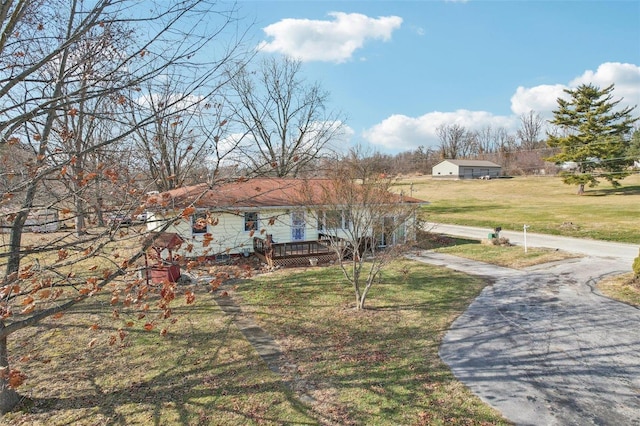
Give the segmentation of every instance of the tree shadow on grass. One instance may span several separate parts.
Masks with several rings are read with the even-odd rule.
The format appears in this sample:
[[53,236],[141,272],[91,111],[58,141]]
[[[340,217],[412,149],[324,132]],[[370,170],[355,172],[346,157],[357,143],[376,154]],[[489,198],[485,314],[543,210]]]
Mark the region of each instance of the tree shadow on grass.
[[469,239],[449,236],[435,232],[422,231],[418,231],[416,240],[415,247],[424,250],[429,250],[447,247],[470,244],[479,244],[480,241],[473,239]]
[[[482,282],[476,278],[466,283],[463,275],[432,268],[421,268],[411,272],[412,281],[401,283],[401,277],[375,286],[365,310],[357,312],[349,302],[351,289],[330,285],[341,277],[332,270],[326,270],[327,283],[317,277],[305,281],[304,274],[287,276],[280,280],[254,284],[247,282],[239,290],[244,298],[243,305],[260,318],[260,322],[282,340],[286,359],[298,367],[298,382],[304,384],[317,410],[326,413],[332,424],[425,424],[446,423],[493,424],[501,422],[500,416],[484,407],[480,401],[471,397],[437,356],[440,341],[451,321],[466,307],[471,293],[481,290]],[[323,305],[327,291],[339,292],[343,301],[328,305]],[[300,286],[305,288],[304,295],[297,293]],[[254,293],[261,294],[252,302]]]
[[[218,421],[240,424],[259,424],[266,423],[288,424],[287,416],[282,418],[268,411],[269,403],[278,404],[286,400],[298,414],[287,414],[297,419],[294,424],[315,424],[311,410],[291,395],[276,375],[257,383],[242,383],[237,376],[261,369],[260,363],[250,358],[216,365],[204,364],[187,369],[168,369],[148,380],[132,381],[117,389],[105,391],[97,379],[92,380],[93,390],[62,396],[37,397],[31,400],[32,410],[56,412],[67,411],[69,424],[95,423],[97,415],[110,424],[128,425],[132,423],[165,424],[214,424]],[[274,400],[275,393],[281,395]],[[243,401],[250,395],[250,401]]]
[[439,206],[437,205],[429,206],[429,213],[436,214],[445,214],[468,213],[471,207],[474,212],[478,212],[480,215],[480,212],[493,210],[504,209],[505,207],[504,205],[496,204],[475,204],[471,206],[460,204],[448,206]]
[[22,391],[27,397],[20,412],[9,413],[5,419],[11,422],[29,424],[195,424],[316,424],[316,414],[296,397],[278,375],[272,373],[235,327],[233,321],[220,313],[212,299],[202,299],[199,304],[175,308],[180,327],[173,328],[163,337],[155,330],[151,332],[138,328],[126,329],[127,338],[113,346],[101,343],[89,349],[86,342],[94,335],[86,325],[102,317],[101,339],[118,332],[118,325],[108,321],[112,307],[97,301],[85,304],[54,323],[47,321],[16,338],[15,358],[25,355],[20,352],[27,352],[33,356],[32,360],[20,367],[29,375],[29,388]]
[[591,196],[595,197],[599,196],[618,195],[640,195],[640,185],[634,185],[630,186],[626,186],[615,188],[605,188],[601,189],[589,190],[585,192],[584,196]]

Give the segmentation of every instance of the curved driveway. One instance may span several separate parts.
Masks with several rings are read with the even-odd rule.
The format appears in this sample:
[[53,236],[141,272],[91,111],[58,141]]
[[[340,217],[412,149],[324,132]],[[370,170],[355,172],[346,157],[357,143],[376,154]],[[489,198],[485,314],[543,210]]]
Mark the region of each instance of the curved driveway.
[[[521,270],[510,269],[426,251],[413,255],[416,260],[444,266],[472,274],[490,277],[493,284],[486,287],[470,306],[452,325],[442,342],[439,355],[450,367],[455,375],[482,399],[502,412],[505,417],[520,425],[640,425],[640,309],[605,298],[593,289],[595,282],[609,274],[631,271],[631,260],[638,254],[638,246],[603,243],[553,237],[563,244],[577,244],[575,251],[565,247],[555,247],[587,254],[584,258],[567,260]],[[452,234],[473,237],[472,233],[457,232]],[[555,245],[530,242],[530,246],[539,245],[551,247]],[[443,224],[433,231],[445,233]],[[476,233],[486,230],[470,228]]]

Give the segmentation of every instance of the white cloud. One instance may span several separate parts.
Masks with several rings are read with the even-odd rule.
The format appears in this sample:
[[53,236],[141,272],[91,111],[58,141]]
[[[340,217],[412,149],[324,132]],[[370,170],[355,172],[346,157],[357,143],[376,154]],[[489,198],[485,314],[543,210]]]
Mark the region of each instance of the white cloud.
[[394,152],[412,149],[422,146],[435,148],[439,143],[436,130],[441,125],[459,124],[469,130],[478,130],[490,126],[495,129],[502,128],[512,129],[517,122],[517,117],[511,117],[499,116],[483,111],[458,110],[454,112],[431,112],[416,118],[409,117],[405,115],[392,115],[378,124],[363,132],[363,137],[370,143]]
[[555,85],[543,85],[527,88],[521,86],[517,88],[516,92],[511,99],[511,109],[514,114],[519,115],[527,113],[532,110],[537,112],[546,117],[551,117],[551,112],[557,105],[557,98],[566,96],[563,90],[568,87],[559,83]]
[[[502,128],[513,134],[520,125],[520,116],[532,110],[538,113],[545,119],[551,119],[553,110],[557,107],[557,97],[567,97],[563,90],[568,88],[572,89],[581,84],[593,84],[601,88],[614,84],[613,100],[623,98],[618,107],[640,105],[640,66],[632,64],[607,62],[600,65],[596,71],[588,70],[566,84],[551,84],[528,87],[519,86],[510,100],[512,115],[506,116],[495,115],[485,111],[471,111],[462,109],[452,112],[432,112],[416,117],[397,114],[392,115],[363,132],[362,136],[368,142],[388,152],[398,152],[404,150],[415,149],[419,146],[436,147],[439,143],[436,133],[437,127],[441,125],[458,124],[470,130],[479,130],[490,125],[493,129]],[[636,116],[640,115],[638,107],[634,112]]]
[[616,85],[613,94],[615,99],[624,98],[620,105],[631,106],[636,105],[640,105],[640,66],[627,63],[618,63],[608,62],[600,65],[596,71],[588,70],[580,76],[576,78],[569,83],[570,88],[576,87],[581,84],[587,84],[591,83],[602,88],[606,87],[613,83]]
[[562,90],[575,88],[581,84],[592,84],[601,88],[614,84],[613,98],[617,100],[623,97],[620,107],[640,105],[640,66],[632,64],[608,62],[600,65],[596,71],[588,70],[572,80],[567,84],[543,85],[526,88],[521,86],[517,88],[516,92],[511,99],[511,110],[518,115],[533,110],[548,118],[552,117],[552,111],[557,107],[557,97],[568,97]]
[[134,100],[140,107],[151,109],[154,104],[155,108],[159,108],[161,104],[166,105],[166,112],[171,114],[178,113],[183,113],[196,114],[201,112],[205,105],[206,100],[203,96],[190,94],[185,96],[186,95],[178,93],[168,95],[155,93],[140,96],[140,97]]
[[356,50],[361,48],[368,39],[388,41],[391,37],[393,31],[401,26],[402,18],[395,16],[372,18],[362,14],[354,13],[332,12],[328,14],[334,20],[284,19],[262,29],[273,41],[262,41],[257,48],[267,52],[277,52],[304,61],[321,61],[341,63],[351,59]]
[[413,25],[412,24],[411,29],[416,35],[420,36],[424,36],[426,33],[425,28]]

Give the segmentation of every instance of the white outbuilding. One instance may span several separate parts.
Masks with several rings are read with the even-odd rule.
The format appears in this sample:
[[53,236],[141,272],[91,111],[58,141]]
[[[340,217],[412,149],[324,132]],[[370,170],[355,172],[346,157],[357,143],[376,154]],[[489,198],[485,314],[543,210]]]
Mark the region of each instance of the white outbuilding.
[[446,159],[432,167],[432,176],[435,178],[462,179],[489,179],[501,176],[501,166],[490,161],[484,160],[468,160]]

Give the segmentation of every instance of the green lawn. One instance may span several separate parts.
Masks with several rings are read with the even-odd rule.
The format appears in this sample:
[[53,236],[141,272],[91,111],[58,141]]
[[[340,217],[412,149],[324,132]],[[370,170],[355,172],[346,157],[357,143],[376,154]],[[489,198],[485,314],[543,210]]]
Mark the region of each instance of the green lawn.
[[368,300],[368,309],[362,312],[355,311],[352,290],[344,282],[340,271],[335,267],[283,271],[244,282],[237,288],[246,306],[258,319],[260,324],[273,335],[286,350],[288,363],[296,370],[290,379],[314,398],[316,409],[336,424],[428,425],[449,424],[491,424],[505,422],[498,414],[480,401],[455,379],[437,355],[440,341],[450,324],[466,307],[484,286],[482,280],[441,268],[403,260],[384,273],[379,283],[375,285]]
[[530,225],[529,231],[541,233],[633,243],[640,243],[640,173],[622,180],[622,187],[616,188],[605,182],[594,188],[588,188],[584,196],[575,195],[575,188],[564,184],[558,177],[517,177],[510,179],[476,180],[439,180],[428,177],[406,177],[399,181],[398,188],[408,194],[413,183],[413,196],[429,201],[430,205],[424,208],[424,216],[427,221],[485,227],[490,229],[499,226],[506,230],[521,230],[524,224]]
[[[150,331],[144,330],[143,324],[156,316],[150,313],[142,320],[125,316],[114,319],[107,292],[69,312],[59,319],[47,319],[38,326],[12,336],[9,340],[12,366],[27,374],[26,382],[17,390],[27,398],[22,411],[5,414],[0,423],[14,425],[196,425],[307,424],[316,422],[311,412],[294,398],[279,376],[268,369],[261,359],[233,324],[232,319],[222,313],[210,294],[201,289],[194,305],[186,305],[181,297],[177,300],[172,319],[157,321],[158,327]],[[119,336],[119,329],[127,334],[123,341]],[[160,331],[165,326],[167,334],[161,337]],[[116,342],[109,343],[113,335]]]
[[580,256],[566,252],[543,248],[530,248],[525,254],[522,247],[510,246],[495,246],[480,244],[465,244],[437,249],[436,251],[505,267],[518,269],[540,264],[578,257]]
[[[485,285],[481,280],[440,268],[403,260],[394,265],[373,288],[366,311],[355,313],[352,293],[336,267],[285,270],[247,280],[225,290],[244,299],[243,307],[254,313],[260,325],[276,337],[286,354],[280,374],[273,373],[205,290],[200,288],[195,305],[185,305],[182,297],[177,298],[173,316],[148,332],[142,325],[151,318],[114,317],[107,292],[58,319],[49,319],[10,338],[11,364],[28,376],[19,391],[29,399],[21,412],[9,413],[0,421],[13,425],[92,425],[96,424],[187,425],[375,424],[379,425],[506,424],[500,415],[480,401],[452,376],[437,354],[441,338],[454,318],[459,315]],[[128,334],[123,341],[119,337],[119,329]],[[159,334],[162,327],[168,328],[165,336]],[[307,394],[311,399],[299,399],[300,394]]]

